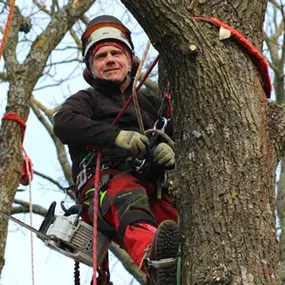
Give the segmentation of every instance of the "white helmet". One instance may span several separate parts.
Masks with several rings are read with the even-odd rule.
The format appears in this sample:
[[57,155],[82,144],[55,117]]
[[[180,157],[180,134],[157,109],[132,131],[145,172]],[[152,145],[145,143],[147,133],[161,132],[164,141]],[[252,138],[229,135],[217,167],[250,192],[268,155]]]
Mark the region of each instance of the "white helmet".
[[86,63],[87,62],[88,54],[91,48],[98,43],[103,41],[110,40],[118,41],[122,43],[130,50],[131,54],[133,54],[134,47],[131,38],[131,32],[116,18],[112,16],[108,15],[102,15],[104,16],[99,16],[95,18],[87,25],[86,29],[81,37],[83,50],[81,51]]

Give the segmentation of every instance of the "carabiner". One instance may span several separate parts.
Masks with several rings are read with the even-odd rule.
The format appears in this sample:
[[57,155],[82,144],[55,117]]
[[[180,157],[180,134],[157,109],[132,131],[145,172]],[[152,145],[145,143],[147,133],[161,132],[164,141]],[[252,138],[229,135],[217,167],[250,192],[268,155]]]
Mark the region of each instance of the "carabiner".
[[154,125],[154,129],[157,129],[157,124],[161,122],[162,120],[163,124],[163,125],[160,130],[163,132],[165,132],[165,131],[167,124],[168,123],[166,118],[164,117],[162,117],[156,121]]
[[146,159],[143,159],[141,160],[137,158],[135,160],[134,166],[136,170],[137,171],[141,170],[145,164],[146,163]]

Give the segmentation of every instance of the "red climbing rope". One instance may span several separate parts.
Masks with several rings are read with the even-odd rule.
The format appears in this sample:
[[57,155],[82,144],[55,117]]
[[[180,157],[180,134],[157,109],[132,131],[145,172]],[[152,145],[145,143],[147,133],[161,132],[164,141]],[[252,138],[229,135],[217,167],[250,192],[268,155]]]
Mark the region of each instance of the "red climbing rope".
[[257,48],[256,48],[240,33],[232,27],[213,17],[209,18],[198,16],[197,17],[193,17],[193,19],[202,21],[209,22],[220,28],[221,27],[222,27],[230,31],[232,36],[245,48],[258,68],[261,76],[263,80],[263,87],[267,97],[270,98],[270,95],[272,90],[272,86],[269,74],[268,67],[268,63],[266,59]]
[[7,21],[5,27],[2,40],[1,42],[0,51],[0,61],[4,50],[4,49],[6,41],[9,31],[10,26],[12,21],[12,17],[14,12],[15,4],[15,0],[11,0],[10,3],[10,8]]
[[97,285],[97,236],[97,226],[98,222],[97,218],[98,212],[98,195],[100,179],[100,168],[101,156],[101,152],[98,148],[97,155],[97,157],[95,175],[94,197],[93,206],[93,255],[93,276],[92,281],[93,281],[92,285]]

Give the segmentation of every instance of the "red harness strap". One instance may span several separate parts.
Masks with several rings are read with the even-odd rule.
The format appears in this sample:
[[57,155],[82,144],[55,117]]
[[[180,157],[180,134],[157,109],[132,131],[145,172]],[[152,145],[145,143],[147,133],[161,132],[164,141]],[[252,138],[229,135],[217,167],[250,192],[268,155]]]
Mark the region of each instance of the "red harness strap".
[[252,45],[244,36],[232,27],[213,17],[209,18],[201,17],[202,16],[198,17],[193,17],[194,20],[199,20],[209,22],[213,24],[218,27],[222,27],[230,31],[232,35],[247,51],[258,68],[261,76],[263,80],[263,87],[266,94],[267,98],[270,98],[270,95],[272,90],[272,86],[269,74],[268,67],[268,63],[265,57],[261,54],[259,50]]
[[173,108],[171,104],[171,98],[170,87],[170,83],[168,82],[167,86],[164,93],[164,100],[166,103],[166,114],[168,120],[171,116]]
[[[30,180],[34,179],[33,178],[32,162],[31,160],[28,156],[23,146],[22,145],[23,156],[22,171],[21,169],[22,175],[21,173],[20,183],[25,186],[29,184]],[[20,125],[21,129],[22,139],[22,143],[23,143],[26,126],[25,121],[15,113],[6,113],[2,118],[2,120],[11,120],[15,121]],[[30,178],[29,176],[30,173]]]

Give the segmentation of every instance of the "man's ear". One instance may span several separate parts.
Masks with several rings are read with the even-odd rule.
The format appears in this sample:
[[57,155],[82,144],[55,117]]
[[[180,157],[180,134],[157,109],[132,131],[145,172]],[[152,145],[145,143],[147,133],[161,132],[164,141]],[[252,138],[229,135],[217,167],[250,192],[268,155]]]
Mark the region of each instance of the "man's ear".
[[85,68],[83,72],[83,77],[88,84],[93,87],[94,79],[93,75],[92,75],[88,69],[89,68]]

